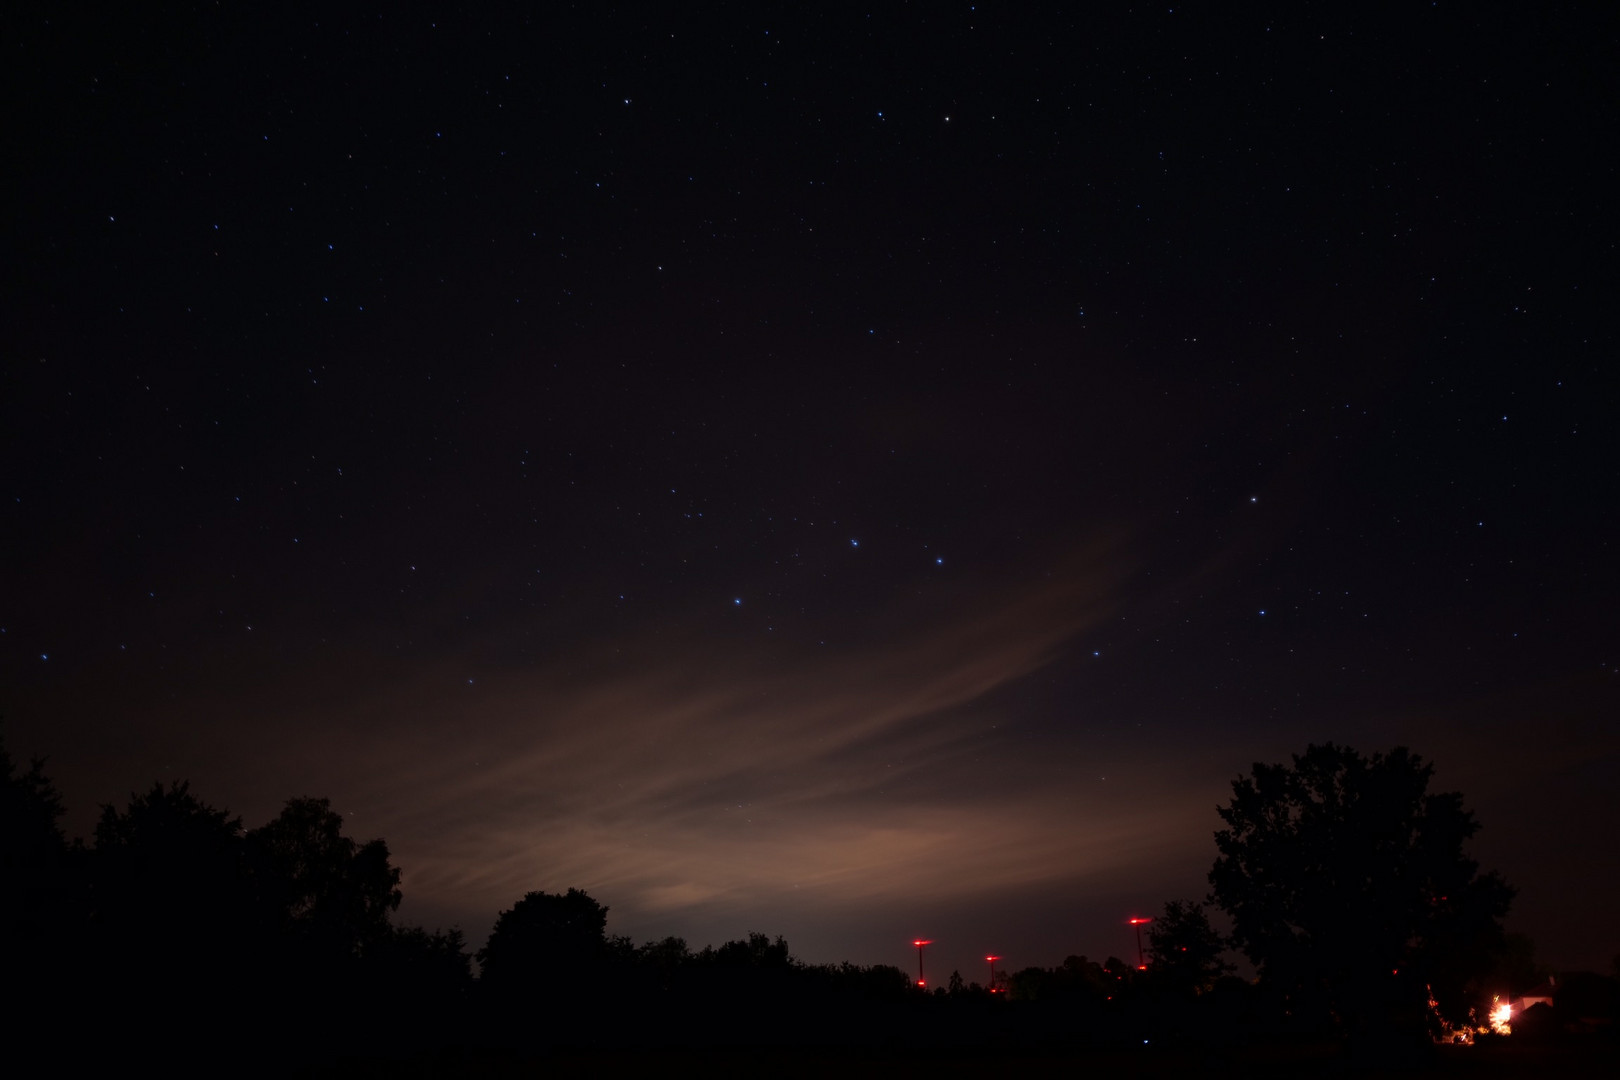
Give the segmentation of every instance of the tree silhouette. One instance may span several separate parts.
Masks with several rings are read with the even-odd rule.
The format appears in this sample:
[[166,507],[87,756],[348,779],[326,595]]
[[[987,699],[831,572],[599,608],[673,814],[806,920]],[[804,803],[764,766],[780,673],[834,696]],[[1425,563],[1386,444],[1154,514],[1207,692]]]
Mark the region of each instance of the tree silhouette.
[[1327,744],[1293,757],[1293,766],[1254,764],[1252,775],[1234,780],[1232,802],[1218,811],[1228,827],[1215,834],[1220,855],[1209,874],[1214,900],[1233,920],[1233,940],[1258,967],[1263,979],[1289,995],[1299,1010],[1315,1001],[1350,1032],[1387,1025],[1396,1013],[1423,1018],[1426,984],[1453,1014],[1465,1011],[1464,989],[1472,966],[1489,963],[1489,951],[1513,892],[1495,873],[1481,875],[1462,847],[1479,827],[1458,793],[1428,793],[1433,768],[1403,747],[1365,759],[1348,748]]
[[797,969],[809,983],[818,985],[828,993],[852,999],[872,1001],[906,1001],[915,993],[915,983],[911,974],[891,965],[875,965],[866,967],[846,962],[840,964],[802,965]]
[[[459,1007],[472,986],[471,957],[465,950],[465,941],[459,929],[431,932],[419,927],[394,928],[387,938],[371,943],[363,959],[364,988],[368,999],[385,1003],[392,1015],[441,1026],[455,1018],[444,1013]],[[411,1033],[419,1040],[425,1032]]]
[[1060,966],[1048,969],[1033,966],[1014,972],[998,972],[998,984],[1004,985],[1011,1000],[1026,1000],[1074,999],[1097,1003],[1121,994],[1128,986],[1135,972],[1121,960],[1111,956],[1100,965],[1084,956],[1069,955]]
[[44,760],[35,758],[27,771],[20,771],[0,740],[0,867],[5,868],[7,881],[16,881],[19,875],[44,866],[66,849],[65,840],[58,823],[64,811],[60,796],[44,773]]
[[75,992],[103,1021],[102,1039],[144,1054],[168,1044],[194,1054],[223,1040],[241,1010],[258,1011],[267,995],[261,980],[275,946],[245,870],[241,820],[196,798],[183,782],[132,795],[125,811],[105,805],[94,832],[95,846],[88,854],[88,906]]
[[94,832],[97,851],[128,861],[132,869],[145,874],[180,866],[196,870],[200,863],[207,867],[234,866],[243,830],[241,820],[225,810],[212,807],[191,795],[188,782],[180,781],[165,788],[160,782],[144,795],[132,793],[127,810],[121,812],[105,804]]
[[60,1050],[77,1040],[87,1052],[202,1060],[228,1047],[257,1061],[288,1063],[330,1053],[449,1044],[463,1033],[472,965],[460,932],[391,926],[390,915],[400,902],[399,877],[381,839],[362,844],[342,835],[342,819],[325,799],[294,799],[263,827],[245,833],[240,818],[199,800],[184,781],[132,794],[125,809],[103,805],[91,847],[67,844],[58,825],[63,803],[38,760],[23,771],[0,743],[0,980],[11,993],[14,1027]]
[[1227,944],[1210,924],[1203,906],[1196,901],[1167,901],[1161,915],[1150,924],[1148,956],[1150,972],[1154,981],[1178,990],[1202,993],[1211,988],[1216,980],[1232,970],[1232,965],[1221,959]]
[[380,839],[362,845],[342,834],[342,817],[331,809],[329,799],[297,798],[289,800],[276,818],[245,836],[261,897],[275,914],[279,931],[300,941],[308,951],[330,961],[357,957],[387,941],[392,932],[388,916],[401,902],[400,871],[390,865],[387,845]]
[[560,996],[564,982],[591,978],[604,957],[607,943],[605,929],[608,909],[581,890],[571,888],[563,895],[530,891],[509,910],[500,912],[487,944],[477,953],[484,985],[501,992]]
[[0,741],[0,951],[5,986],[12,992],[13,1010],[20,999],[31,1014],[59,995],[65,975],[64,965],[71,967],[70,949],[77,944],[77,896],[69,877],[69,850],[58,823],[64,811],[59,794],[44,773],[44,760],[34,759],[27,770],[20,770]]
[[773,940],[764,933],[750,932],[746,939],[729,941],[718,947],[707,947],[695,958],[699,964],[728,968],[775,970],[787,969],[794,965],[787,942],[780,935]]
[[198,800],[184,782],[133,795],[125,811],[104,806],[88,856],[90,899],[82,981],[113,1003],[116,1037],[155,1048],[181,1042],[197,1054],[243,1036],[240,1016],[253,1016],[259,1030],[277,1034],[252,1052],[265,1060],[356,1050],[381,1031],[400,1045],[445,1037],[429,1028],[430,1009],[451,1016],[470,982],[470,963],[460,933],[393,927],[389,917],[400,901],[399,876],[381,839],[362,844],[342,834],[343,821],[326,799],[292,798],[275,819],[246,833],[239,818]]
[[148,961],[154,949],[168,954],[164,969],[187,964],[205,956],[223,960],[227,943],[240,944],[245,914],[254,908],[242,865],[242,824],[239,818],[196,799],[184,781],[166,787],[159,783],[144,794],[132,794],[126,811],[105,805],[95,829],[92,917],[99,929]]

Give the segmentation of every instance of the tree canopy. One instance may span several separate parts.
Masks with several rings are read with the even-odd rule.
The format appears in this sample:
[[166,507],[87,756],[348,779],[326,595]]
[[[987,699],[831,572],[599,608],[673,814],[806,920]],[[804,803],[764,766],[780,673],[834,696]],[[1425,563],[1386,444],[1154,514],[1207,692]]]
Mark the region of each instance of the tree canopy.
[[40,867],[66,847],[59,824],[64,808],[59,794],[44,773],[42,759],[34,759],[27,770],[20,770],[0,739],[0,866],[6,870],[7,876]]
[[6,966],[18,975],[37,980],[60,967],[60,950],[52,940],[71,917],[76,892],[64,873],[68,847],[59,824],[64,809],[59,793],[45,775],[43,760],[35,758],[26,770],[19,768],[0,739],[0,953],[6,957]]
[[251,883],[243,873],[241,820],[197,798],[184,783],[156,784],[144,793],[132,794],[125,810],[105,805],[95,828],[90,897],[90,926],[103,960],[122,978],[138,972],[157,972],[178,982],[194,969],[206,971],[211,978],[224,978],[242,953],[262,937]]
[[1487,963],[1513,892],[1496,873],[1482,874],[1463,846],[1480,828],[1457,792],[1429,793],[1433,767],[1403,747],[1364,758],[1348,747],[1312,745],[1290,765],[1255,764],[1251,775],[1234,780],[1232,802],[1218,810],[1226,826],[1215,837],[1220,855],[1209,874],[1213,900],[1232,918],[1232,940],[1257,966],[1263,978],[1301,1002],[1316,1001],[1346,1023],[1372,1002],[1411,1002],[1428,987],[1451,1014],[1466,1010],[1463,993],[1473,968]]
[[501,989],[534,992],[559,989],[562,981],[593,970],[608,946],[605,929],[608,910],[583,891],[572,887],[564,895],[530,891],[508,910],[500,912],[486,945],[477,954],[484,984]]
[[1192,901],[1167,901],[1162,914],[1149,925],[1148,967],[1158,981],[1167,983],[1178,990],[1200,992],[1208,990],[1218,978],[1233,969],[1222,957],[1227,943],[1211,925],[1203,905]]
[[328,799],[296,798],[288,801],[279,816],[245,837],[264,898],[282,924],[313,947],[335,956],[355,957],[387,938],[390,932],[389,915],[401,903],[400,872],[390,864],[388,848],[381,839],[362,844],[342,834],[342,817],[331,809]]

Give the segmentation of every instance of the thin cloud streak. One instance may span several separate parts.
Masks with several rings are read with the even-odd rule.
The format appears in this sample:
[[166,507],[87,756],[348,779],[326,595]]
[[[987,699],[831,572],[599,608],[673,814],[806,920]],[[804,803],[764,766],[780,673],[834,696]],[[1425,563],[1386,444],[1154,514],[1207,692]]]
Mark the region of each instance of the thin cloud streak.
[[1048,663],[1071,637],[1108,619],[1123,575],[1116,549],[1098,544],[1034,583],[1003,590],[953,619],[893,632],[884,648],[831,656],[805,649],[746,652],[700,639],[673,658],[667,639],[620,647],[618,663],[513,675],[483,688],[477,714],[452,735],[415,722],[417,737],[391,754],[414,773],[407,789],[381,769],[355,791],[368,821],[388,835],[407,871],[407,893],[435,909],[490,914],[530,889],[589,888],[632,919],[704,904],[742,911],[787,891],[809,892],[831,906],[918,894],[955,899],[1072,876],[1137,858],[1159,823],[1142,816],[1083,815],[1070,792],[1038,788],[1011,795],[985,792],[975,776],[991,723],[983,700]]

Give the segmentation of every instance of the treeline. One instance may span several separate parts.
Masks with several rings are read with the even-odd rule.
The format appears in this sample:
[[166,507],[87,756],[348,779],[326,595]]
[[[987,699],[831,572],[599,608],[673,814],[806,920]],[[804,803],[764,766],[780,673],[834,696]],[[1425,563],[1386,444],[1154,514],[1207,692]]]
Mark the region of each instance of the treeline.
[[20,773],[0,749],[0,849],[6,982],[17,1030],[29,1033],[31,1049],[101,1056],[203,1056],[227,1045],[266,1060],[405,1037],[416,1025],[455,1015],[472,981],[471,961],[459,932],[395,925],[390,917],[400,902],[399,875],[382,840],[360,844],[342,834],[342,820],[325,799],[292,799],[276,818],[256,829],[197,798],[186,784],[155,785],[120,808],[104,807],[89,842],[67,842],[58,825],[63,806],[38,765]]
[[[383,840],[354,841],[326,799],[292,798],[273,820],[254,828],[197,798],[185,783],[155,786],[103,811],[88,843],[63,836],[61,800],[38,761],[23,770],[0,748],[0,931],[11,1023],[38,1055],[206,1062],[231,1069],[352,1057],[544,1051],[561,1047],[804,1046],[937,1047],[1212,1045],[1264,1039],[1329,1036],[1372,1047],[1411,1046],[1482,1023],[1492,993],[1521,993],[1542,978],[1523,939],[1504,938],[1496,921],[1512,892],[1463,857],[1460,844],[1476,827],[1455,796],[1424,796],[1428,766],[1400,754],[1366,759],[1330,746],[1235,783],[1209,897],[1233,922],[1231,937],[1217,931],[1203,902],[1170,901],[1148,925],[1146,966],[1072,956],[1056,967],[1000,972],[988,987],[955,974],[926,993],[899,967],[803,964],[782,938],[759,934],[696,950],[677,937],[639,944],[607,932],[608,909],[583,891],[531,892],[502,912],[475,958],[458,931],[397,925],[401,877]],[[1613,1022],[1616,980],[1592,975],[1573,981],[1557,1015],[1531,1018],[1541,1034]],[[1248,955],[1260,978],[1237,979],[1228,957],[1235,946]]]
[[40,761],[21,769],[0,745],[0,929],[11,1029],[27,1033],[30,1052],[126,1059],[149,1057],[272,1063],[469,1048],[532,1050],[555,1046],[766,1043],[804,1034],[831,1007],[903,1002],[912,996],[909,977],[896,967],[804,964],[791,957],[786,941],[759,934],[695,951],[678,937],[637,945],[606,933],[607,909],[583,892],[530,893],[500,915],[489,942],[478,954],[480,977],[460,931],[397,925],[400,875],[383,840],[356,842],[326,799],[292,798],[273,820],[254,828],[197,797],[185,783],[152,786],[120,807],[104,806],[89,842],[67,839],[59,826],[64,808]]
[[[459,931],[399,925],[400,875],[383,840],[355,841],[326,799],[292,798],[273,820],[253,828],[176,782],[133,794],[123,808],[104,806],[89,841],[68,841],[59,826],[64,807],[39,762],[22,769],[0,748],[0,854],[6,987],[24,1006],[16,1021],[40,1052],[108,1058],[229,1059],[264,1064],[440,1052],[533,1052],[559,1047],[807,1045],[875,1046],[1134,1042],[1159,1034],[1168,998],[1194,999],[1224,973],[1219,940],[1193,904],[1154,938],[1159,963],[1151,979],[1112,956],[1102,965],[1074,956],[1061,965],[1000,974],[994,988],[952,977],[926,994],[897,966],[803,963],[783,938],[759,934],[696,950],[677,937],[641,943],[607,933],[608,908],[581,890],[528,893],[499,915],[487,943],[473,956]],[[1248,984],[1232,979],[1228,994],[1245,994]]]

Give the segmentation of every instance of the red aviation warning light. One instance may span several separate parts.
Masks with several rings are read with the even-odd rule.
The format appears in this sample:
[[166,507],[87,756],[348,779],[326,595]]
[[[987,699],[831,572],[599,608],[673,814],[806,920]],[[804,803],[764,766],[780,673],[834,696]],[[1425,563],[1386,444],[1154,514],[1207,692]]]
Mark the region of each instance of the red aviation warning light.
[[989,955],[984,958],[989,965],[989,992],[993,994],[997,992],[995,985],[995,973],[994,964],[996,960],[1001,959],[1001,956]]

